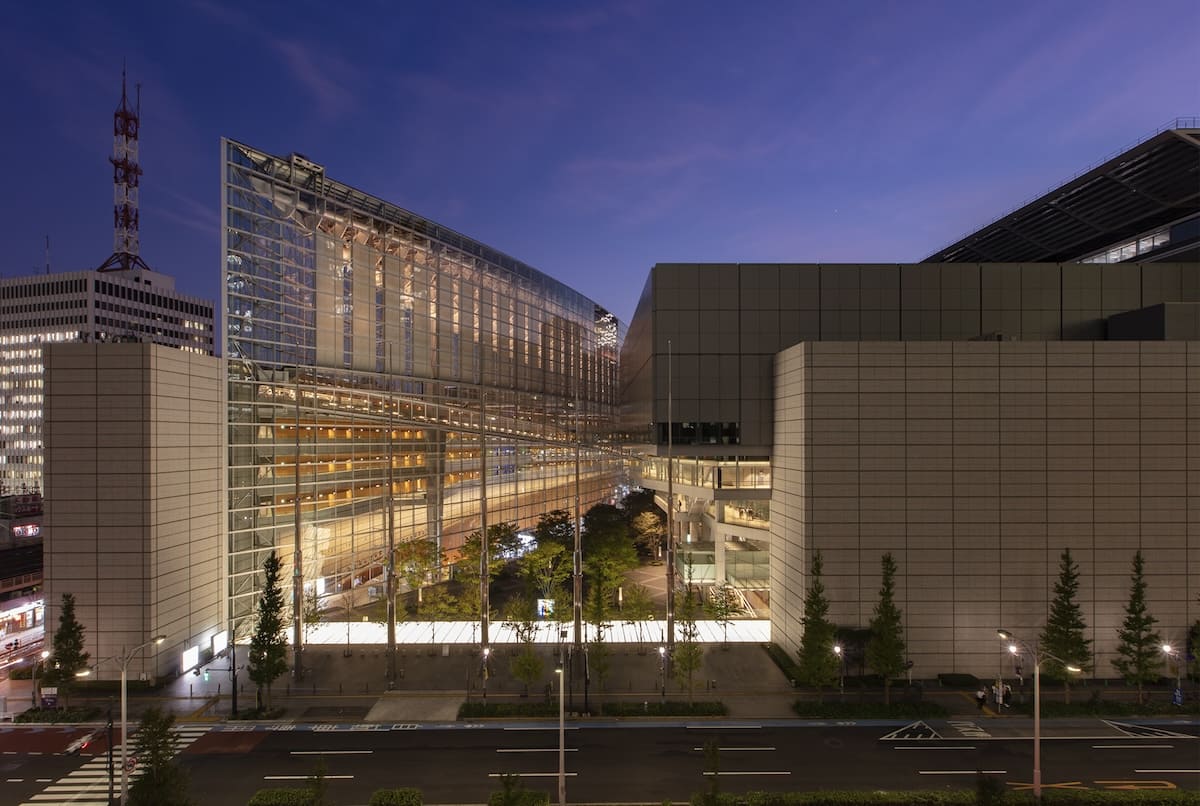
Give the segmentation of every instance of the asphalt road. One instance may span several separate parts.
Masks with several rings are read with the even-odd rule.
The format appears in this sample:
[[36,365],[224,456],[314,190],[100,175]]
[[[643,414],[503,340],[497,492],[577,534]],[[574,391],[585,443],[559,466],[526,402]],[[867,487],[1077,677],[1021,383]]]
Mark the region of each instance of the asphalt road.
[[[680,802],[711,785],[714,770],[721,791],[852,789],[941,789],[974,787],[978,770],[1019,790],[1031,783],[1032,745],[1029,720],[1015,719],[981,725],[969,720],[937,720],[912,726],[884,723],[844,724],[794,721],[665,723],[599,722],[568,726],[566,733],[567,794],[569,802],[642,803]],[[333,798],[338,804],[365,804],[376,787],[411,786],[421,789],[427,803],[457,804],[484,803],[504,774],[520,775],[525,785],[557,795],[557,723],[277,726],[273,729],[223,726],[189,728],[198,737],[180,753],[198,800],[206,804],[244,804],[259,787],[301,785],[323,758]],[[1044,785],[1103,789],[1178,788],[1200,792],[1200,726],[1190,721],[1123,723],[1085,720],[1048,724],[1043,746]],[[0,803],[17,805],[44,791],[39,804],[103,802],[107,787],[103,757],[11,753],[0,734],[3,771]],[[716,770],[704,747],[718,747]]]

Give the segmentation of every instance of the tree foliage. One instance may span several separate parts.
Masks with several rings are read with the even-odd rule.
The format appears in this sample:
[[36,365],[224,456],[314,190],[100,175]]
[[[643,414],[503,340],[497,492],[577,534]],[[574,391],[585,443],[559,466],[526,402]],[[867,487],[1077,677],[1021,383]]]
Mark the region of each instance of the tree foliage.
[[1041,665],[1040,673],[1054,679],[1061,679],[1064,684],[1066,702],[1070,703],[1070,686],[1071,674],[1065,666],[1072,665],[1086,671],[1091,669],[1091,641],[1085,637],[1086,624],[1080,607],[1076,599],[1079,587],[1078,570],[1067,547],[1060,557],[1060,568],[1047,620],[1040,637],[1040,645],[1046,655]]
[[574,529],[571,515],[563,509],[557,509],[542,515],[533,532],[539,547],[548,543],[555,543],[563,547],[569,555],[574,551]]
[[141,718],[137,733],[133,740],[134,750],[141,773],[133,782],[129,790],[129,803],[135,806],[190,806],[193,802],[189,796],[188,778],[185,772],[175,761],[175,738],[172,729],[175,719],[173,714],[163,712],[159,707],[155,706],[148,709]]
[[263,563],[264,581],[257,605],[257,618],[248,653],[248,672],[251,679],[256,685],[260,705],[270,708],[271,686],[275,680],[286,672],[287,668],[284,610],[285,601],[280,582],[282,562],[272,551]]
[[45,682],[56,684],[64,698],[64,702],[68,702],[70,689],[75,680],[75,674],[87,668],[90,654],[84,650],[85,642],[85,630],[76,617],[74,594],[64,593],[61,600],[59,623],[52,640],[52,658],[46,671]]
[[867,644],[866,657],[868,667],[884,679],[885,704],[890,704],[890,687],[892,678],[900,674],[905,669],[905,646],[901,612],[895,603],[895,578],[897,566],[890,552],[882,555],[881,566],[882,577],[879,596],[870,625],[871,636]]
[[723,644],[728,644],[727,638],[728,628],[733,619],[741,610],[741,606],[739,596],[732,586],[727,584],[712,587],[710,597],[704,604],[704,610],[713,620],[722,627]]
[[693,702],[694,692],[694,675],[701,669],[703,658],[703,647],[699,641],[699,634],[696,618],[699,608],[693,593],[689,590],[678,605],[677,609],[676,628],[679,632],[679,639],[675,645],[674,653],[671,659],[673,675],[678,683],[687,688],[689,705]]
[[841,660],[834,652],[836,627],[828,618],[829,605],[822,580],[823,562],[820,552],[815,552],[810,568],[808,590],[806,594],[802,621],[804,629],[798,652],[800,682],[807,686],[816,687],[819,701],[823,700],[823,687],[832,684],[837,678]]
[[635,547],[640,555],[646,557],[654,556],[665,539],[666,533],[665,515],[657,511],[642,511],[634,515],[630,521],[630,527],[634,537]]
[[[482,550],[481,535],[480,531],[474,531],[467,539],[461,549],[460,558],[456,565],[456,577],[461,586],[457,597],[458,615],[467,618],[478,618],[481,614],[481,556]],[[511,533],[516,534],[513,524],[502,523],[489,525],[488,558],[487,568],[489,589],[493,578],[504,568],[506,561],[498,549]]]
[[439,559],[436,547],[433,541],[424,539],[415,539],[402,542],[396,549],[396,561],[397,573],[409,589],[417,592],[417,607],[418,613],[424,600],[424,589],[430,583],[439,567]]
[[1143,684],[1156,680],[1160,672],[1162,661],[1160,636],[1153,628],[1157,621],[1147,610],[1143,557],[1139,549],[1133,557],[1129,600],[1125,610],[1126,616],[1117,632],[1119,642],[1116,650],[1118,657],[1110,661],[1126,682],[1137,687],[1139,704],[1143,701]]
[[571,552],[556,542],[540,543],[517,562],[518,574],[525,580],[529,594],[545,599],[553,599],[557,593],[561,591],[566,581],[571,576]]
[[626,571],[637,566],[637,555],[630,538],[628,526],[620,510],[611,505],[599,504],[588,510],[584,517],[584,527],[581,543],[583,558],[585,581],[590,590],[590,597],[596,609],[592,612],[592,620],[600,622],[609,616],[611,600]]

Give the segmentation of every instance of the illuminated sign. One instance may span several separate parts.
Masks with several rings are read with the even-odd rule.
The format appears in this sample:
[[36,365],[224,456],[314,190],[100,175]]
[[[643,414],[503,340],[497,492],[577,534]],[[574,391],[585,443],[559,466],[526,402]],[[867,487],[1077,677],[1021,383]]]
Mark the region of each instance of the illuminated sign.
[[37,537],[40,533],[40,525],[35,523],[18,525],[11,528],[14,537],[23,538]]
[[222,631],[212,636],[212,651],[214,656],[218,655],[224,651],[228,646],[229,642],[229,635],[228,631]]
[[199,659],[199,646],[194,646],[187,649],[182,653],[181,660],[182,664],[181,669],[181,674],[185,673],[198,665]]

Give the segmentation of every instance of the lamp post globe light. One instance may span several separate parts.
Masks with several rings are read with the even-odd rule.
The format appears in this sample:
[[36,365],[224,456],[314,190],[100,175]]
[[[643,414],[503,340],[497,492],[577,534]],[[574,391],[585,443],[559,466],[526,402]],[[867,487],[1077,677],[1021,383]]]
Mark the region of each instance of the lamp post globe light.
[[1015,656],[1023,650],[1033,658],[1034,664],[1033,718],[1034,726],[1034,734],[1032,786],[1035,801],[1041,802],[1041,752],[1040,709],[1040,667],[1044,657],[1062,663],[1067,672],[1076,673],[1082,671],[1080,667],[1068,664],[1060,658],[1048,652],[1038,650],[1037,646],[1031,646],[1005,629],[997,629],[997,636],[1007,642],[1009,652]]

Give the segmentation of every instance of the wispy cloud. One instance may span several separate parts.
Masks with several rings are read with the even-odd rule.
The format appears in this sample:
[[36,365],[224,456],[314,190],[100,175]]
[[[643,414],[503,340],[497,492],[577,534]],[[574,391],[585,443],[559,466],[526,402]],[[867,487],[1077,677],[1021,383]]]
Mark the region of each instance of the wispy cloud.
[[278,53],[284,66],[298,85],[312,98],[317,118],[324,121],[335,120],[352,111],[356,104],[354,90],[357,78],[357,70],[344,60],[330,53],[318,50],[309,43],[276,37],[267,39],[270,47]]

